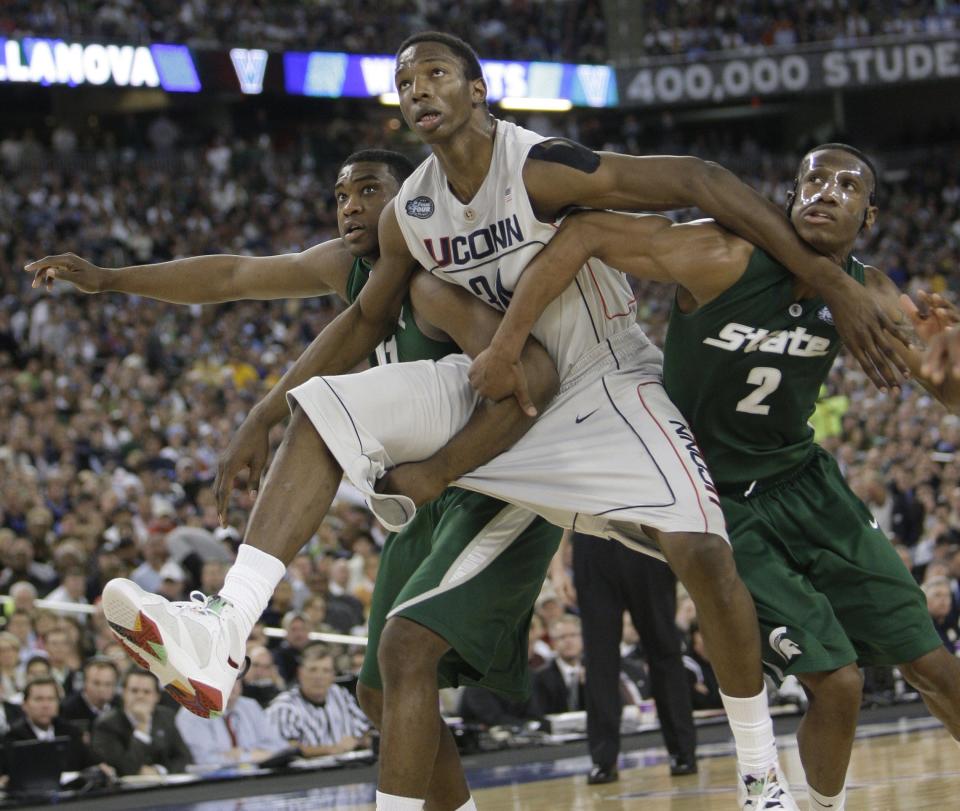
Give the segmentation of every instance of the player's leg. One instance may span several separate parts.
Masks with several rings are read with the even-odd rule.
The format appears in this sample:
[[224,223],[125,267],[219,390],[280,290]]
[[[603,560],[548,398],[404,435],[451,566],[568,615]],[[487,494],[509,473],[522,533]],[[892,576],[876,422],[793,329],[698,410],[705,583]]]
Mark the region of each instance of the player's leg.
[[960,661],[941,645],[931,652],[899,666],[904,678],[919,691],[930,712],[943,723],[955,740],[960,741]]
[[[412,522],[401,533],[388,535],[383,548],[367,624],[368,644],[357,687],[357,696],[360,707],[378,730],[382,730],[383,710],[383,683],[377,659],[380,638],[387,620],[387,616],[408,583],[431,553],[433,532],[441,512],[437,503],[431,503],[418,511]],[[426,792],[425,807],[429,811],[452,811],[460,808],[471,798],[455,741],[447,725],[443,724],[439,732],[439,742],[429,785]]]
[[433,533],[431,553],[397,597],[379,641],[377,663],[383,689],[383,715],[380,760],[379,792],[393,797],[430,799],[444,785],[452,798],[457,787],[452,775],[438,775],[435,789],[434,769],[444,762],[443,740],[438,734],[438,725],[443,723],[439,713],[438,684],[457,685],[463,678],[520,699],[530,687],[526,661],[529,618],[550,560],[559,542],[559,531],[526,511],[474,493],[453,489],[430,506],[441,505],[441,516]]
[[219,595],[201,604],[171,604],[158,595],[151,595],[127,580],[112,580],[104,590],[104,609],[111,627],[133,659],[154,673],[175,699],[193,713],[206,717],[221,713],[244,660],[246,638],[268,602],[289,561],[317,529],[335,495],[342,471],[305,415],[296,410],[259,495],[250,520],[245,541]]
[[[429,785],[427,789],[424,807],[425,811],[451,811],[462,808],[470,799],[470,792],[463,770],[462,762],[452,733],[448,725],[442,722],[438,734],[439,740]],[[382,729],[383,707],[383,691],[370,687],[360,682],[357,687],[357,696],[361,709],[378,730]]]
[[[809,705],[797,732],[799,752],[808,784],[820,796],[832,798],[842,794],[853,745],[861,703],[863,679],[859,668],[853,663],[830,672],[796,674],[809,695]],[[816,797],[811,796],[811,808],[816,809],[824,804],[817,805]]]

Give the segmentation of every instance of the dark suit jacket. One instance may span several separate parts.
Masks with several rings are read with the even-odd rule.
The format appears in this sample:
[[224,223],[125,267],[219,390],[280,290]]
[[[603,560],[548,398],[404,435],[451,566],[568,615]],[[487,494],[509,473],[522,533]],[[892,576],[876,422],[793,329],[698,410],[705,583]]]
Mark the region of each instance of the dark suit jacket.
[[[91,732],[93,723],[99,716],[94,713],[83,698],[81,692],[76,692],[66,697],[61,704],[60,717],[72,723],[83,733]],[[106,708],[105,712],[109,712],[112,706]]]
[[[562,674],[556,661],[552,661],[547,665],[533,674],[532,687],[532,706],[536,717],[541,718],[546,715],[567,712],[572,709],[568,703],[568,694],[567,687]],[[579,689],[578,705],[577,709],[585,709],[585,695],[582,683]]]
[[102,760],[115,768],[119,776],[138,774],[143,765],[160,765],[171,773],[183,772],[188,764],[192,763],[191,754],[174,723],[175,714],[165,707],[158,706],[154,712],[151,733],[152,742],[148,745],[134,736],[133,726],[121,708],[114,709],[102,715],[93,725],[92,744],[94,750]]
[[[87,767],[95,765],[98,761],[90,747],[83,742],[81,733],[69,722],[57,716],[53,721],[54,732],[57,737],[63,736],[69,737],[70,741],[64,762],[60,764],[60,771],[81,771]],[[22,718],[13,724],[4,739],[5,742],[38,740],[36,736],[25,718]]]

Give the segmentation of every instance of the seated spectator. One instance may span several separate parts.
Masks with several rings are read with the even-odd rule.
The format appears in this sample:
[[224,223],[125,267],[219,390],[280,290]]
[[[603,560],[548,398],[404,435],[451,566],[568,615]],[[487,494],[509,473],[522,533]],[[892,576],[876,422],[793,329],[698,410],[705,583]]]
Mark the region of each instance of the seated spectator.
[[[82,605],[88,604],[86,597],[86,573],[81,567],[71,567],[65,571],[60,585],[48,594],[45,599],[54,602]],[[58,613],[66,613],[61,609]]]
[[264,625],[268,627],[280,627],[284,618],[293,608],[294,589],[290,580],[285,578],[278,584],[271,597],[270,601],[261,618]]
[[584,670],[582,661],[583,643],[579,618],[569,614],[556,620],[549,627],[549,633],[556,655],[552,661],[533,675],[532,710],[536,717],[541,718],[546,715],[585,709],[584,680]]
[[268,649],[261,645],[251,647],[248,646],[248,655],[251,663],[243,677],[243,695],[257,701],[264,709],[281,692],[287,687],[280,676],[272,655]]
[[9,592],[10,586],[19,581],[27,581],[35,587],[39,595],[43,596],[50,592],[57,584],[57,577],[54,569],[49,565],[35,560],[35,551],[29,539],[22,537],[17,537],[11,544],[6,557],[6,566],[0,573],[0,592]]
[[32,617],[29,613],[15,609],[7,618],[4,630],[14,635],[20,641],[20,658],[22,663],[38,649],[37,640]]
[[267,713],[278,732],[290,745],[299,747],[306,757],[341,754],[367,746],[369,741],[370,724],[349,692],[335,684],[334,660],[329,650],[321,643],[314,643],[304,648],[297,674],[297,686],[281,694],[270,704]]
[[14,610],[21,611],[31,614],[36,610],[35,602],[38,596],[37,589],[32,583],[25,581],[18,581],[10,587],[9,594],[13,601],[13,606]]
[[283,618],[282,626],[286,633],[286,637],[274,651],[274,659],[281,677],[287,685],[292,684],[296,678],[302,652],[309,643],[309,620],[302,614],[290,612]]
[[146,591],[156,593],[160,592],[161,586],[165,575],[172,574],[175,569],[165,566],[169,563],[179,571],[179,576],[181,583],[184,578],[183,571],[170,557],[165,534],[160,532],[152,532],[144,543],[142,551],[144,561],[130,574],[130,579]]
[[20,693],[23,685],[22,678],[22,672],[20,668],[20,654],[21,644],[19,639],[13,634],[6,631],[0,633],[0,700],[8,701]]
[[89,734],[96,719],[114,707],[119,679],[119,672],[115,662],[105,657],[95,657],[87,660],[83,668],[83,688],[64,699],[61,708],[61,717],[72,722],[83,732]]
[[[52,740],[57,737],[68,737],[70,742],[63,761],[60,765],[60,771],[79,771],[99,763],[93,751],[83,740],[80,731],[59,715],[60,703],[60,689],[55,679],[48,677],[40,677],[26,683],[22,706],[23,718],[11,724],[10,728],[5,737],[5,741]],[[101,767],[108,775],[113,771],[101,763]]]
[[936,629],[945,646],[952,654],[956,651],[960,642],[960,629],[952,611],[952,596],[949,578],[938,576],[925,581],[922,588],[926,596],[928,611],[934,623]]
[[41,650],[31,655],[24,664],[23,673],[23,679],[24,683],[40,677],[50,677],[53,675],[51,666],[47,654]]
[[43,639],[43,645],[48,657],[48,661],[53,677],[57,679],[65,695],[73,693],[79,685],[79,674],[76,668],[80,661],[79,653],[75,644],[71,642],[68,631],[64,628],[56,627],[45,633]]
[[264,710],[256,700],[241,695],[242,683],[237,679],[228,700],[226,710],[223,715],[215,719],[202,719],[182,707],[176,713],[176,724],[181,736],[189,748],[196,764],[214,766],[261,761],[289,746],[279,735]]
[[160,690],[155,677],[148,672],[133,667],[123,678],[121,706],[102,714],[93,725],[92,744],[94,749],[103,760],[115,768],[118,775],[159,775],[182,772],[193,759],[176,726],[174,711],[160,705]]

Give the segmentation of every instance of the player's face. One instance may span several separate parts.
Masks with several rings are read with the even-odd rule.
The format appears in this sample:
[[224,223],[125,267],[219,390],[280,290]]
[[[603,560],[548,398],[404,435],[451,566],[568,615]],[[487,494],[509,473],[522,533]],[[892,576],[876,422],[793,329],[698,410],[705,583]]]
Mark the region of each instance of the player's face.
[[381,211],[399,191],[399,185],[385,164],[374,162],[359,162],[345,165],[340,171],[334,188],[339,233],[348,249],[355,257],[378,254],[378,224]]
[[823,252],[830,252],[841,246],[851,246],[863,225],[870,227],[875,220],[877,209],[869,203],[875,180],[870,169],[854,155],[841,150],[823,150],[809,154],[801,165],[795,200],[791,213],[791,220],[800,237]]
[[450,137],[468,122],[475,107],[484,101],[486,92],[481,79],[470,81],[466,77],[462,60],[445,45],[435,42],[421,42],[413,45],[403,51],[397,59],[395,78],[402,113],[408,125],[421,140],[427,143],[436,143]]

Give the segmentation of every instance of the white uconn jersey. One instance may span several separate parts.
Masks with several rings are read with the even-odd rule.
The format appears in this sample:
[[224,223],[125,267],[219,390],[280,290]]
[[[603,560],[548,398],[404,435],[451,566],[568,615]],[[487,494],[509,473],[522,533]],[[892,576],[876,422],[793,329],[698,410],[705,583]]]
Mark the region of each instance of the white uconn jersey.
[[[556,231],[556,226],[536,219],[523,183],[522,170],[531,146],[547,139],[513,124],[498,119],[490,168],[476,196],[466,206],[450,191],[445,174],[435,156],[429,156],[405,182],[395,200],[397,218],[411,254],[427,271],[464,287],[486,303],[502,311],[506,309],[522,271]],[[579,272],[573,283],[545,310],[532,332],[549,352],[562,379],[581,356],[602,341],[630,327],[635,321],[635,299],[624,275],[592,258]]]

